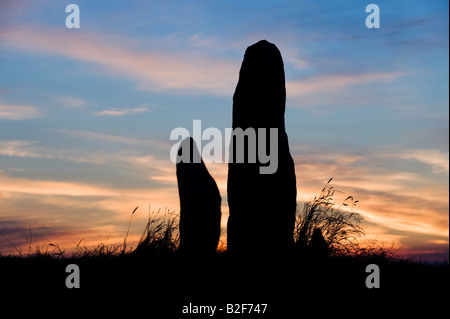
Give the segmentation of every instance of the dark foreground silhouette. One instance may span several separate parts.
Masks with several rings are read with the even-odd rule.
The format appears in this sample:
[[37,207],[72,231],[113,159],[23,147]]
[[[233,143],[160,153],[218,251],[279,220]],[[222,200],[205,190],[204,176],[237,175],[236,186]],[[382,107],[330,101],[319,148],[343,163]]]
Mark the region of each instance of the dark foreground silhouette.
[[[432,312],[445,311],[448,297],[449,273],[448,265],[439,267],[403,261],[388,260],[379,255],[368,258],[332,258],[321,264],[301,255],[294,255],[286,262],[275,260],[269,264],[247,265],[238,264],[226,253],[221,253],[209,258],[185,259],[173,252],[169,254],[121,255],[100,255],[75,258],[53,258],[49,256],[13,257],[0,257],[0,299],[4,308],[20,309],[8,301],[19,302],[21,306],[28,306],[30,301],[39,301],[39,307],[33,307],[33,311],[49,311],[48,307],[70,303],[70,310],[82,309],[91,314],[92,308],[109,310],[145,308],[145,314],[150,318],[210,318],[206,316],[184,317],[182,307],[191,303],[195,305],[214,305],[225,310],[214,318],[223,318],[228,304],[268,303],[266,316],[238,314],[236,318],[302,318],[305,310],[310,308],[324,315],[341,313],[352,318],[362,318],[369,312],[378,311],[389,315],[395,310],[401,310],[403,315],[409,310],[426,309],[428,317],[433,318]],[[380,267],[381,276],[379,289],[368,289],[365,285],[367,265],[374,263]],[[80,289],[67,289],[64,283],[68,275],[65,270],[68,264],[77,264],[80,269]]]
[[[236,163],[235,157],[230,161],[228,175],[228,194],[229,216],[227,228],[227,248],[230,253],[245,255],[263,250],[266,254],[285,251],[292,246],[296,207],[296,180],[294,163],[290,153],[284,120],[286,93],[283,61],[277,46],[263,40],[247,48],[239,75],[239,80],[233,98],[233,129],[262,128],[266,129],[266,153],[271,149],[269,133],[270,128],[278,129],[277,148],[278,167],[274,174],[261,174],[260,168],[268,165],[257,159],[255,163],[250,162],[247,157],[243,163]],[[230,154],[236,154],[236,143],[230,146]],[[261,145],[257,145],[256,149],[258,154]],[[257,141],[262,136],[257,133]]]
[[217,248],[220,236],[221,222],[221,198],[219,190],[214,180],[209,173],[204,163],[201,158],[194,140],[190,137],[181,142],[179,150],[176,171],[180,201],[180,252],[186,255],[194,255],[201,256],[214,254]]

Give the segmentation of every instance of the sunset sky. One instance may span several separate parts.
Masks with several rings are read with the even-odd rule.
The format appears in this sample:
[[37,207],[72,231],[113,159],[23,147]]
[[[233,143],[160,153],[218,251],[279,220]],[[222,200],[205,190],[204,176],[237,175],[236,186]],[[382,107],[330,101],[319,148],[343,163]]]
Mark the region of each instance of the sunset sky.
[[[192,132],[193,120],[200,119],[203,129],[214,126],[223,132],[231,126],[232,99],[245,48],[263,38],[277,45],[284,59],[287,91],[286,125],[292,154],[296,165],[299,205],[317,195],[331,176],[335,188],[360,200],[355,210],[363,216],[366,239],[377,239],[388,247],[394,244],[402,255],[419,255],[427,259],[448,255],[449,219],[449,1],[361,0],[305,1],[62,1],[0,0],[0,233],[0,253],[7,254],[28,251],[31,230],[33,248],[53,243],[68,251],[73,250],[81,239],[88,248],[99,243],[117,244],[124,240],[131,212],[139,205],[132,221],[128,242],[134,247],[144,228],[150,211],[180,211],[174,164],[168,155],[174,142],[168,138],[173,128],[184,127]],[[228,211],[226,196],[227,164],[215,163],[206,165],[218,184],[222,197],[222,228],[225,242]],[[381,14],[381,29],[366,29],[366,4],[378,3]],[[65,7],[70,3],[79,4],[81,20],[79,29],[67,29]]]

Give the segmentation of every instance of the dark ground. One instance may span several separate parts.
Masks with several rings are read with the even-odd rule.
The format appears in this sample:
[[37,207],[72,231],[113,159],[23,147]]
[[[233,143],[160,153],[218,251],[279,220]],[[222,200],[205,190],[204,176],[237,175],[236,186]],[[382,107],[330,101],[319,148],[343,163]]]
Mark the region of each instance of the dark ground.
[[[7,305],[9,300],[22,301],[26,300],[60,302],[69,301],[82,306],[107,299],[110,307],[115,307],[114,299],[123,305],[138,304],[147,307],[148,318],[208,318],[208,313],[192,316],[182,314],[183,306],[196,305],[215,305],[223,311],[216,311],[214,317],[263,318],[271,317],[284,318],[301,318],[304,308],[313,304],[320,306],[315,311],[342,311],[350,314],[358,305],[369,310],[396,307],[408,308],[420,306],[435,311],[446,308],[449,288],[449,265],[434,266],[400,260],[386,260],[382,258],[333,258],[318,262],[302,256],[291,258],[253,258],[246,261],[233,259],[225,253],[220,253],[213,257],[188,259],[176,255],[138,256],[132,254],[71,258],[56,258],[44,255],[25,257],[0,257],[0,299],[3,305]],[[268,303],[266,314],[226,314],[227,304],[237,304]],[[364,283],[369,274],[365,272],[366,265],[376,263],[380,269],[380,288],[368,289]],[[68,275],[65,271],[67,264],[77,264],[80,269],[80,288],[68,289],[65,284]],[[161,316],[150,316],[156,313],[165,313]]]

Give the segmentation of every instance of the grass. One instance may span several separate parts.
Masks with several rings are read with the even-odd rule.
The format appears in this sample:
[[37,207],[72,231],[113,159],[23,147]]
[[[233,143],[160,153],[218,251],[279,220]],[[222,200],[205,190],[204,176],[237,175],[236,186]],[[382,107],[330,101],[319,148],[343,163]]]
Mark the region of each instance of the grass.
[[127,244],[126,242],[128,237],[129,231],[131,225],[131,221],[134,214],[138,208],[137,206],[132,212],[130,216],[130,217],[127,230],[124,240],[122,251],[122,253],[125,253],[126,251]]
[[297,212],[296,223],[294,233],[294,238],[296,251],[302,253],[310,251],[312,247],[313,237],[314,231],[319,231],[327,245],[330,257],[351,257],[365,259],[379,259],[381,258],[393,261],[401,259],[395,246],[386,247],[377,240],[363,241],[365,233],[362,227],[364,220],[362,216],[354,210],[359,201],[354,199],[353,196],[347,196],[339,206],[335,205],[334,198],[338,193],[343,194],[343,193],[331,186],[332,177],[322,189],[319,195],[312,200],[305,203],[302,211]]
[[[333,188],[330,184],[332,180],[330,179],[321,191],[320,194],[311,201],[305,203],[302,213],[297,213],[297,217],[294,235],[296,247],[306,249],[311,245],[314,230],[319,230],[329,247],[332,254],[350,254],[355,252],[358,248],[356,244],[360,238],[364,236],[365,234],[361,226],[363,219],[361,215],[353,211],[354,206],[359,202],[349,195],[340,206],[336,208],[333,198],[338,191]],[[350,211],[342,208],[350,208]]]
[[159,254],[164,255],[176,253],[179,245],[179,235],[178,216],[175,212],[166,210],[164,216],[165,217],[160,217],[160,210],[156,214],[157,217],[150,213],[147,223],[136,248],[133,252],[133,254]]

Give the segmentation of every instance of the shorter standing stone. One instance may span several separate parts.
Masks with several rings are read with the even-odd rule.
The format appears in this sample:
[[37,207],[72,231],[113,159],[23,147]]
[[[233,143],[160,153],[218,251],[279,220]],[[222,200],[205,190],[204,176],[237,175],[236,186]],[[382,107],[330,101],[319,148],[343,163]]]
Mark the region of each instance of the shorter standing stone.
[[[178,154],[176,169],[180,202],[180,250],[182,254],[187,255],[202,256],[213,255],[216,251],[220,236],[221,224],[221,198],[219,190],[215,181],[209,173],[200,156],[195,141],[191,138],[187,138],[181,142]],[[183,152],[188,152],[188,154],[183,154]]]

